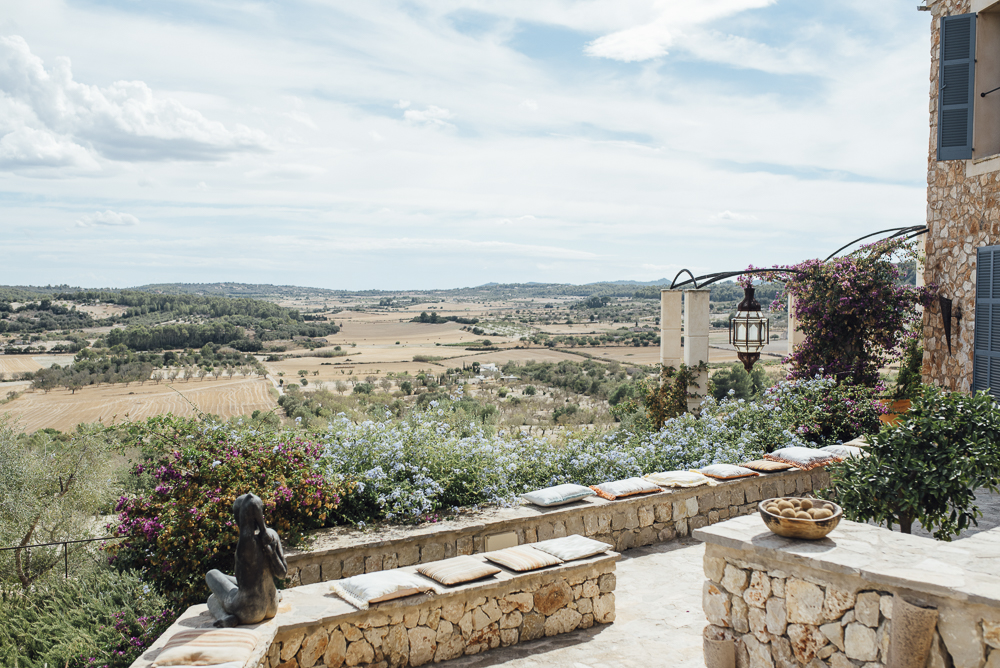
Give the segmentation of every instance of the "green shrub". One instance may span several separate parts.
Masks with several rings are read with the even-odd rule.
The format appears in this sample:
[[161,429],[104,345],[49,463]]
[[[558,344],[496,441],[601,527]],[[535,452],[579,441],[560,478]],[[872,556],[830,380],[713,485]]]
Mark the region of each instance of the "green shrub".
[[137,442],[155,445],[159,452],[134,468],[137,475],[148,472],[156,483],[153,491],[121,498],[115,509],[119,516],[109,529],[124,539],[107,548],[117,568],[138,570],[178,607],[204,602],[209,594],[203,577],[212,567],[231,572],[238,532],[232,514],[232,503],[239,495],[252,491],[264,501],[266,520],[288,546],[297,544],[308,530],[324,526],[340,501],[340,490],[315,470],[320,447],[291,432],[262,432],[250,426],[223,425],[161,415],[133,426],[130,432]]
[[722,369],[716,372],[711,378],[713,396],[720,400],[728,396],[738,399],[748,399],[761,393],[769,384],[766,372],[761,365],[756,365],[750,373],[746,371],[742,363],[738,362],[733,364],[727,369]]
[[370,383],[365,382],[359,383],[354,386],[353,391],[354,394],[360,394],[369,395],[374,392],[374,385]]
[[949,540],[975,522],[981,513],[975,504],[974,489],[984,487],[996,493],[1000,484],[1000,412],[987,392],[971,395],[925,386],[896,426],[884,428],[869,439],[868,456],[851,459],[831,467],[832,482],[828,495],[842,505],[846,516],[853,520],[897,524],[908,534],[915,519],[938,539]]
[[893,395],[895,400],[913,399],[921,394],[923,349],[918,338],[911,338],[907,344],[903,360],[901,364]]
[[27,668],[59,667],[80,668],[126,668],[173,623],[175,615],[155,589],[146,584],[134,572],[117,572],[104,568],[69,579],[54,577],[39,581],[26,593],[4,593],[0,599],[0,665]]

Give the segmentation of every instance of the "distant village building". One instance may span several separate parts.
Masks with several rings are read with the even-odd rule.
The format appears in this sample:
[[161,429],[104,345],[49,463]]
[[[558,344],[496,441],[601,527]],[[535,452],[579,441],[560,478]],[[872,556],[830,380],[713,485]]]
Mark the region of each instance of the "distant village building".
[[939,285],[941,296],[950,301],[950,350],[945,328],[949,303],[938,303],[924,311],[924,380],[950,389],[963,390],[993,388],[994,396],[1000,396],[1000,89],[1000,0],[928,0],[922,9],[931,12],[930,141],[928,162],[927,215],[928,234],[924,238],[926,258],[923,280]]

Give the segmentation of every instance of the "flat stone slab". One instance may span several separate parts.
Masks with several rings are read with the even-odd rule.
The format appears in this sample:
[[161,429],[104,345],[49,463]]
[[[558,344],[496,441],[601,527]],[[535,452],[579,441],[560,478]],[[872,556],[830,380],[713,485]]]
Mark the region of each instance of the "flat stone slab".
[[770,562],[788,563],[845,575],[857,576],[868,581],[990,606],[1000,606],[1000,529],[991,530],[951,543],[889,531],[884,528],[842,520],[837,528],[822,540],[811,541],[783,538],[768,530],[759,515],[748,515],[696,530],[693,535],[699,540],[756,555]]

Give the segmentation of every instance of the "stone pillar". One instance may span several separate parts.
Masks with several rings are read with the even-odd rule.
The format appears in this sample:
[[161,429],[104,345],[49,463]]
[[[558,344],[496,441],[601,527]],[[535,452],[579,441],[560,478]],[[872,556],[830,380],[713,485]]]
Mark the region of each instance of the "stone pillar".
[[797,321],[793,316],[794,310],[794,296],[788,295],[788,315],[787,354],[791,355],[796,347],[804,341],[805,335],[803,331],[799,329]]
[[660,326],[661,330],[660,359],[661,366],[671,366],[677,369],[682,361],[681,339],[682,335],[682,291],[661,289],[661,311]]
[[917,252],[917,258],[915,272],[915,283],[917,287],[923,287],[926,283],[925,276],[926,242],[928,234],[923,234],[918,237]]
[[[708,363],[709,357],[709,344],[710,314],[709,303],[710,291],[706,289],[684,290],[684,362],[687,367],[692,368],[697,366],[702,362]],[[688,398],[688,406],[689,410],[697,409],[707,392],[708,378],[708,372],[697,374],[695,381],[699,387],[691,388],[691,392],[699,396]]]

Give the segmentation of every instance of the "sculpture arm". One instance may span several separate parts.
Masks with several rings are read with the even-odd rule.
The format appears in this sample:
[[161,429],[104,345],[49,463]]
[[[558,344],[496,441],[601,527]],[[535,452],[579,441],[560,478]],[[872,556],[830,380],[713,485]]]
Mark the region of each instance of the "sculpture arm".
[[276,577],[283,578],[287,575],[287,564],[280,539],[276,532],[269,528],[267,531],[268,540],[264,547],[264,551],[271,569],[272,574]]

